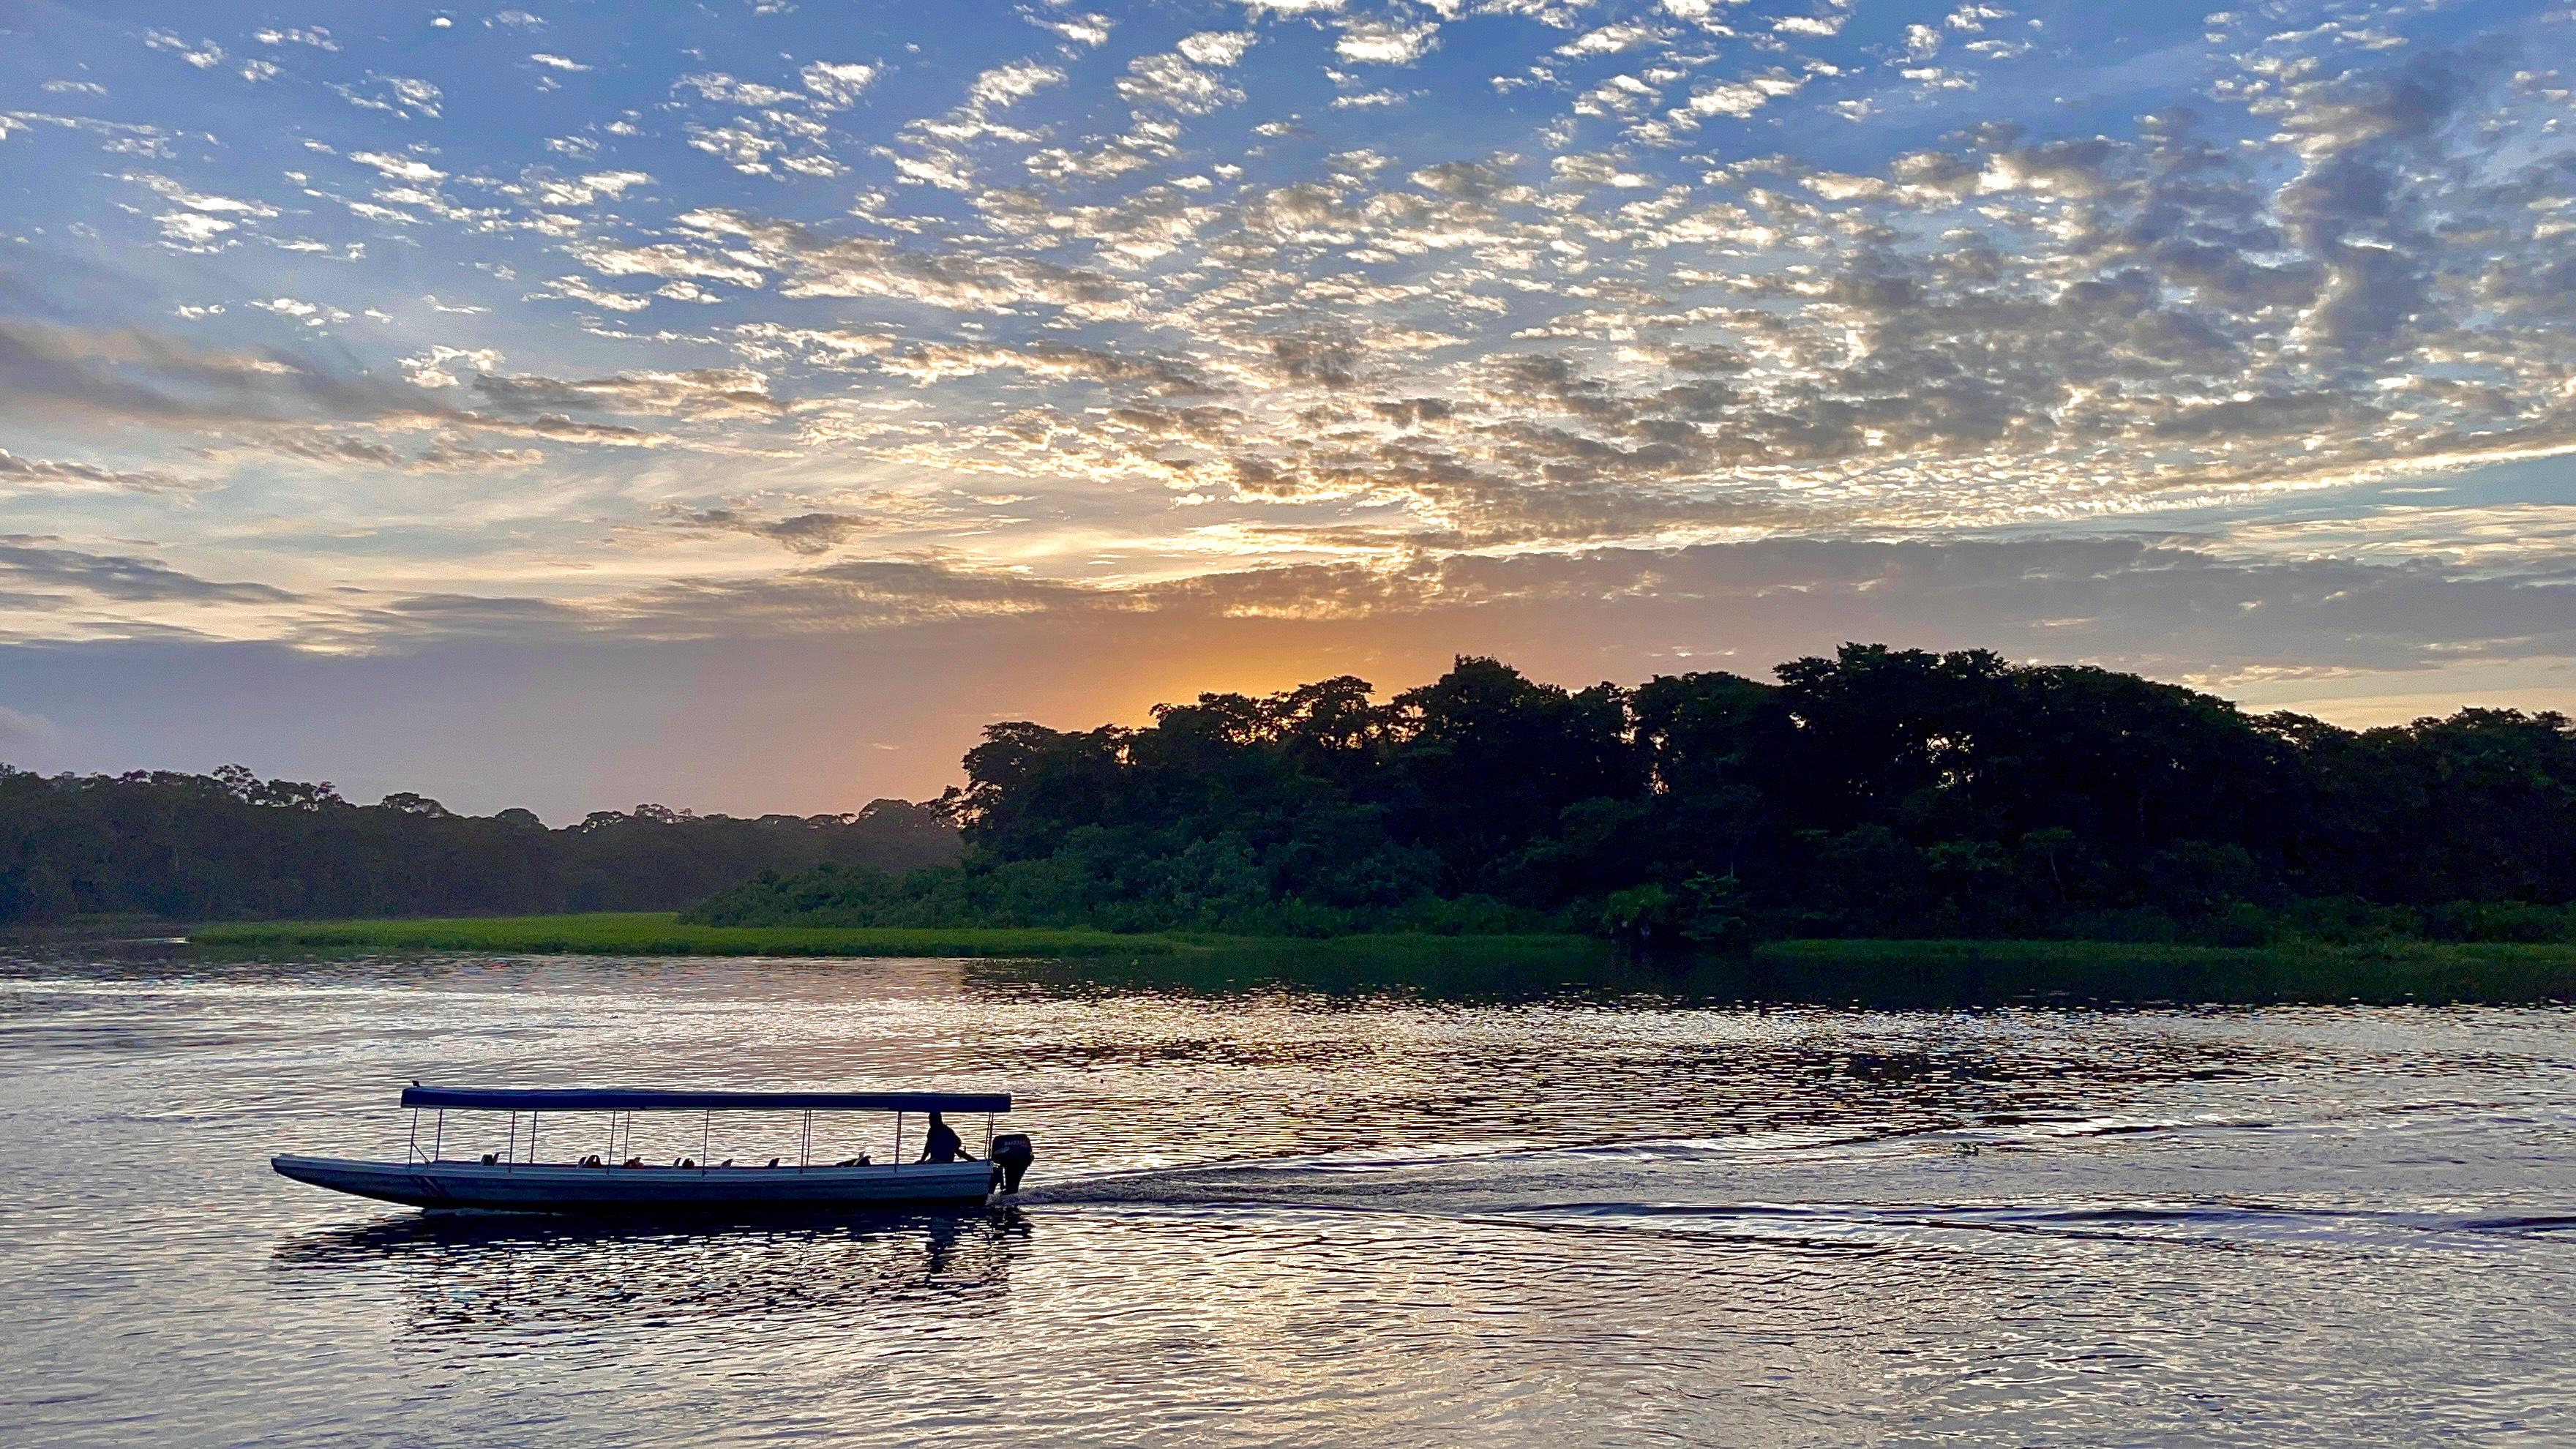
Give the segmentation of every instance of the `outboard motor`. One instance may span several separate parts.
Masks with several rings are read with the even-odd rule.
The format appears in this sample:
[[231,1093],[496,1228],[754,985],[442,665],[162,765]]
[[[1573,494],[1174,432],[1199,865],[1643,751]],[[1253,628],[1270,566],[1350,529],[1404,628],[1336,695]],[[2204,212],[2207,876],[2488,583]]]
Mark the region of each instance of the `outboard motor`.
[[1002,1193],[1015,1193],[1025,1172],[1035,1159],[1031,1140],[1026,1134],[1005,1134],[993,1138],[990,1150],[991,1161],[1000,1177]]

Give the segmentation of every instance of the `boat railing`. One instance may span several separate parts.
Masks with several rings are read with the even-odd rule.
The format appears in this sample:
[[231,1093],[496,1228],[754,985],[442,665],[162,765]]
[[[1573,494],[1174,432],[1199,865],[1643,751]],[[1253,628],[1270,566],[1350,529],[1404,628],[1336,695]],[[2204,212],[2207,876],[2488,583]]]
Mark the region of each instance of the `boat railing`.
[[[632,1170],[713,1172],[727,1170],[712,1161],[712,1120],[717,1110],[774,1110],[781,1106],[800,1111],[797,1173],[819,1165],[812,1161],[813,1115],[816,1110],[891,1110],[895,1118],[892,1156],[884,1166],[897,1173],[906,1166],[904,1148],[908,1111],[915,1103],[932,1112],[981,1110],[985,1118],[983,1162],[991,1160],[996,1113],[1010,1109],[1007,1094],[934,1094],[655,1092],[618,1089],[594,1091],[547,1089],[528,1091],[422,1088],[416,1083],[402,1094],[411,1111],[405,1165],[443,1166],[444,1115],[448,1106],[507,1111],[509,1123],[506,1149],[473,1165],[498,1165],[511,1172],[519,1166],[587,1166],[583,1163],[547,1164],[537,1160],[541,1101],[557,1103],[557,1110],[608,1110],[608,1151],[598,1157],[598,1170],[613,1173]],[[633,1117],[645,1110],[686,1110],[693,1106],[702,1111],[701,1152],[688,1166],[647,1166],[632,1156]],[[417,1142],[422,1110],[432,1110],[432,1143],[425,1153]],[[523,1109],[529,1118],[524,1160],[519,1140],[518,1118]],[[873,1166],[862,1153],[857,1164]]]

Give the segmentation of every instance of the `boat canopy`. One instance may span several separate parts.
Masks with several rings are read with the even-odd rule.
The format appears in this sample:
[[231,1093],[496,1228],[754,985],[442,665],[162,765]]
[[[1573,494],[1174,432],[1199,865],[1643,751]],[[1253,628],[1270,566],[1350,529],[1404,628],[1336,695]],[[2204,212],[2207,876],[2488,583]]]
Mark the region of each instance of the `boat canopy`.
[[1011,1110],[1011,1097],[1006,1093],[733,1091],[669,1091],[619,1088],[507,1089],[411,1086],[402,1091],[402,1107],[514,1111],[847,1111],[997,1113]]

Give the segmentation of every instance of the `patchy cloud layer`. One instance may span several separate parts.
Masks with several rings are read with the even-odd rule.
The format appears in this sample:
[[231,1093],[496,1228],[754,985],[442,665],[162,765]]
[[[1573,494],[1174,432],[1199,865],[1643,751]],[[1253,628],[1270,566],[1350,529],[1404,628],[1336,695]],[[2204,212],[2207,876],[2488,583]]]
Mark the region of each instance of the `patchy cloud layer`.
[[[2174,17],[2109,6],[1263,2],[1092,11],[1056,2],[959,15],[745,5],[345,22],[319,11],[236,26],[171,6],[17,35],[0,60],[0,152],[24,185],[0,261],[0,636],[20,640],[197,635],[344,650],[529,629],[673,637],[843,630],[998,613],[1194,607],[1276,618],[1377,616],[1540,586],[1591,599],[1723,590],[1707,569],[1810,568],[1760,587],[1833,591],[1856,548],[2000,569],[1993,539],[2139,550],[2101,567],[2188,591],[2231,628],[2154,656],[2178,672],[2345,667],[2372,627],[2263,633],[2282,600],[2234,597],[2229,569],[2325,570],[2324,614],[2403,596],[2449,631],[2381,649],[2379,667],[2420,667],[2429,651],[2566,653],[2540,609],[2576,554],[2564,493],[2409,495],[2473,468],[2576,454],[2576,172],[2568,8],[2299,5]],[[2038,621],[2062,617],[2041,574],[2002,587]]]

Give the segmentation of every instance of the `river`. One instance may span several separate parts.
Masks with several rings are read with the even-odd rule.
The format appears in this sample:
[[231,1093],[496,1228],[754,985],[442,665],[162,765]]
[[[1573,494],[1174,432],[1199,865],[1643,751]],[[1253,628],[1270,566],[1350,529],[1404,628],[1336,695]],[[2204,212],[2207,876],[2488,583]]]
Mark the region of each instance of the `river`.
[[[415,958],[323,963],[206,962],[168,953],[0,958],[0,1442],[15,1444],[439,1443],[444,1444],[2188,1444],[2576,1443],[2576,1012],[2547,1008],[1894,1012],[1753,1009],[1621,989],[1527,991],[1506,997],[1204,985],[997,963]],[[407,1082],[1008,1089],[1040,1157],[1010,1209],[707,1231],[434,1220],[284,1182],[265,1166],[277,1150],[400,1156],[409,1119],[392,1102]],[[794,1152],[790,1122],[717,1123],[718,1157]],[[640,1125],[637,1152],[695,1155],[698,1119]],[[601,1122],[547,1121],[547,1156],[601,1150]],[[884,1151],[873,1120],[816,1148]],[[451,1113],[447,1149],[492,1150],[469,1124]]]

